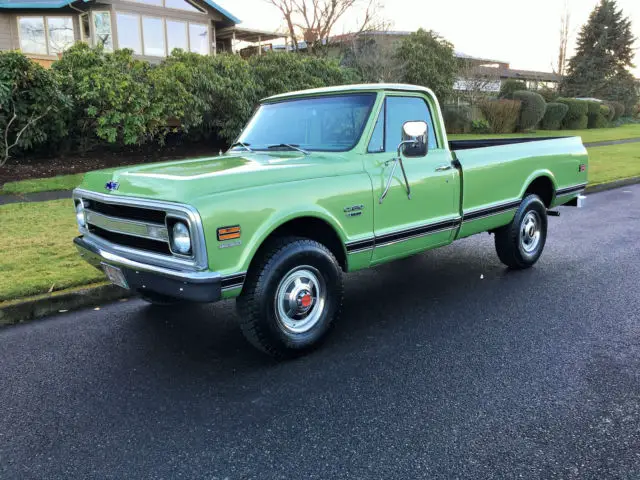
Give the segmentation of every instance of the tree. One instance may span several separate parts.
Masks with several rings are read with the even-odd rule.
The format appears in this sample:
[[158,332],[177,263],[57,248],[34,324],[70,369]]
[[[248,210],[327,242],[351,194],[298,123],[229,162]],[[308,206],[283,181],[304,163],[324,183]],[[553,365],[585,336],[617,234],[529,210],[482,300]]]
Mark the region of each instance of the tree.
[[382,36],[382,41],[377,40],[381,37],[368,35],[366,32],[358,35],[350,35],[348,41],[344,43],[344,48],[342,64],[357,71],[360,77],[366,82],[395,82],[400,80],[402,75],[401,69],[396,54],[398,42],[386,36]]
[[427,31],[420,29],[403,39],[398,48],[396,55],[402,70],[402,80],[407,83],[425,86],[432,89],[442,103],[451,96],[458,69],[454,54],[453,45],[433,31]]
[[594,97],[609,100],[619,100],[629,107],[637,102],[637,93],[633,87],[633,77],[628,69],[634,68],[633,62],[635,37],[633,36],[630,19],[619,9],[615,0],[601,0],[592,12],[587,23],[582,27],[579,35],[576,55],[569,60],[567,74],[562,85],[563,95],[571,96]]
[[490,96],[495,95],[500,86],[500,81],[499,72],[497,68],[482,66],[470,60],[464,59],[458,60],[458,72],[456,84],[456,95],[467,104],[472,105],[476,105],[481,101]]
[[359,28],[356,32],[362,32],[371,29],[377,19],[380,6],[377,0],[264,0],[280,10],[287,25],[287,28],[295,50],[299,49],[299,40],[304,39],[310,52],[322,45],[326,45],[338,21],[349,13],[363,12],[363,16],[359,21]]
[[560,26],[560,40],[559,47],[557,64],[554,72],[561,77],[565,76],[566,67],[568,40],[570,29],[570,14],[566,0],[565,0],[564,9],[561,19]]

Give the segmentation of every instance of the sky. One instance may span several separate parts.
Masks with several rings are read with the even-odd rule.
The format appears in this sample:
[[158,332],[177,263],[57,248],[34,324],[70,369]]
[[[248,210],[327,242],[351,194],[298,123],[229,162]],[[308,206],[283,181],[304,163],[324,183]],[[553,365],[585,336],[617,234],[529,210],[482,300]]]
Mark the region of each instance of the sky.
[[[470,55],[509,62],[512,68],[545,71],[552,71],[558,55],[560,21],[565,4],[565,0],[383,0],[383,17],[391,22],[393,30],[415,30],[421,28],[434,30],[454,44],[455,49]],[[243,21],[242,26],[271,31],[284,31],[285,24],[279,11],[265,0],[215,0],[221,5]],[[580,27],[587,21],[589,14],[599,0],[566,0],[568,8],[571,14],[570,27],[571,35],[569,44],[571,57]],[[632,27],[636,37],[640,38],[640,0],[618,0],[618,4],[632,21]],[[354,14],[337,25],[335,33],[343,33],[350,30],[356,23],[358,15]],[[640,78],[640,40],[635,44],[636,54],[634,74]]]

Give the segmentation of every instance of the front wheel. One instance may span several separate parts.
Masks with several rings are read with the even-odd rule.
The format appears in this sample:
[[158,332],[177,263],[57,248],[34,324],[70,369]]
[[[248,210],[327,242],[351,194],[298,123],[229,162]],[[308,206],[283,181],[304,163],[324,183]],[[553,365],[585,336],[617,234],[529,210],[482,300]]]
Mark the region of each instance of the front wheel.
[[547,217],[545,205],[537,195],[528,195],[521,203],[511,223],[495,231],[495,245],[498,256],[503,263],[513,269],[522,269],[529,268],[537,262],[545,246],[547,234]]
[[262,351],[277,358],[286,358],[302,354],[317,346],[325,337],[340,312],[343,294],[342,273],[339,265],[333,254],[323,245],[315,241],[296,237],[288,237],[277,240],[265,249],[249,272],[242,292],[237,301],[241,329],[249,342]]

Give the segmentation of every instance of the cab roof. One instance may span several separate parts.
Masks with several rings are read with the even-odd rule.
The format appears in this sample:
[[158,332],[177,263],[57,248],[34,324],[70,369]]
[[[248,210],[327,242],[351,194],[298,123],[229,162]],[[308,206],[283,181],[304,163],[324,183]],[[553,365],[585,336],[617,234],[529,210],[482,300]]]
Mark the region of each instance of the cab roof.
[[407,84],[391,83],[372,83],[370,84],[363,84],[336,86],[310,89],[280,94],[268,97],[262,100],[262,102],[269,102],[281,100],[294,97],[323,95],[366,91],[370,92],[389,91],[402,91],[423,92],[435,98],[435,96],[431,90],[425,87]]

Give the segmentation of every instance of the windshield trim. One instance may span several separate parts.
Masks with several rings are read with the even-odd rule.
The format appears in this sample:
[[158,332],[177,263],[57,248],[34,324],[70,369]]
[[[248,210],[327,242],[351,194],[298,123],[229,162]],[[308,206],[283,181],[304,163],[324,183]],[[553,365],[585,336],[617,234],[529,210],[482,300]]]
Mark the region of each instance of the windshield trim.
[[[309,96],[289,97],[275,101],[266,101],[261,103],[245,126],[243,130],[237,138],[236,142],[241,138],[247,125],[249,125],[253,119],[258,113],[261,107],[268,105],[273,105],[303,100],[314,99],[330,98],[347,96],[352,97],[359,96],[372,97],[372,101],[366,114],[366,119],[363,123],[359,133],[356,137],[354,143],[348,147],[343,149],[334,149],[308,148],[305,146],[304,150],[311,152],[328,152],[341,153],[348,152],[354,149],[361,141],[366,128],[370,121],[371,117],[371,113],[376,103],[377,92],[372,91],[370,92],[345,92],[333,94],[307,95]],[[273,152],[281,150],[263,148],[256,148],[252,146],[253,152]]]

